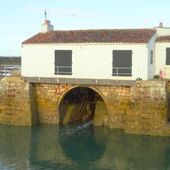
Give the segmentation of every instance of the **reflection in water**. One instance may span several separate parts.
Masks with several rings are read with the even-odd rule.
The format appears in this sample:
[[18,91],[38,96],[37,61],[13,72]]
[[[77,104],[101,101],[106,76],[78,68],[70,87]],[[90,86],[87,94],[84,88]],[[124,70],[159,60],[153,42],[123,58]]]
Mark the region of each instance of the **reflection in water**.
[[65,133],[67,129],[62,129],[57,126],[49,126],[46,125],[32,128],[24,127],[0,126],[0,170],[51,170],[80,170],[122,170],[166,170],[170,169],[170,138],[166,137],[152,137],[148,136],[126,135],[122,131],[107,129],[108,128],[90,126],[78,131],[74,129],[72,134]]
[[0,169],[3,170],[9,170],[7,169],[14,170],[12,169],[22,170],[27,169],[29,166],[29,162],[28,155],[30,150],[31,136],[31,129],[26,127],[18,128],[19,127],[7,126],[0,126]]
[[[100,134],[97,134],[97,130],[96,132],[92,124],[87,123],[81,126],[80,125],[76,128],[73,126],[74,131],[70,131],[73,132],[69,134],[67,133],[63,133],[65,132],[65,129],[62,129],[61,127],[60,133],[61,135],[59,139],[59,142],[63,152],[66,157],[74,162],[76,162],[80,165],[82,165],[87,162],[95,162],[100,159],[103,155],[104,154],[107,140],[107,135],[104,130],[103,132],[102,130]],[[67,134],[69,135],[63,135],[63,134]],[[66,128],[68,131],[70,130]],[[73,128],[72,127],[68,127],[71,128]],[[85,126],[88,125],[90,126]],[[84,127],[83,129],[81,128]]]

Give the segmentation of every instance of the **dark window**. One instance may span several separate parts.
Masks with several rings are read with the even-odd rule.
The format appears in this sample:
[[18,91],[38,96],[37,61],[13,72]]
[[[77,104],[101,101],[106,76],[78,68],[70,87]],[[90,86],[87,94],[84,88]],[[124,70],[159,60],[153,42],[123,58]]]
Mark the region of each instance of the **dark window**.
[[115,76],[131,76],[132,74],[132,51],[130,50],[113,50],[113,62],[112,75]]
[[153,50],[151,50],[150,53],[150,64],[153,64]]
[[72,50],[55,50],[55,74],[60,75],[72,75]]
[[170,65],[170,48],[166,48],[166,65]]

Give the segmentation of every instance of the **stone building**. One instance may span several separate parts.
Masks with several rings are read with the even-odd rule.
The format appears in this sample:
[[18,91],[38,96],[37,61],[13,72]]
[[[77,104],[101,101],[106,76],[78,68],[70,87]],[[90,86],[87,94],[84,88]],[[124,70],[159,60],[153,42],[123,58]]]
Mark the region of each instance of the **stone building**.
[[[42,32],[23,42],[22,47],[22,66],[21,77],[13,77],[5,78],[0,81],[0,124],[22,125],[51,124],[59,124],[92,122],[95,126],[105,126],[107,127],[121,129],[128,133],[147,134],[153,135],[170,136],[170,128],[169,124],[170,118],[170,84],[168,81],[156,80],[150,80],[157,74],[164,73],[168,79],[168,74],[169,56],[169,43],[164,41],[169,38],[164,36],[170,35],[170,28],[164,28],[162,24],[157,28],[149,29],[84,30],[54,31],[50,21],[46,20],[42,26]],[[139,78],[144,81],[134,81]]]

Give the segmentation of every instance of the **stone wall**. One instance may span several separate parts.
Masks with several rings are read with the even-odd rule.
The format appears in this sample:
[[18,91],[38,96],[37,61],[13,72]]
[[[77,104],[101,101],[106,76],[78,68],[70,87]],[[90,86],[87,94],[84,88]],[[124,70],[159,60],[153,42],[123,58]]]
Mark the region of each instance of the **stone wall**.
[[59,100],[65,91],[67,91],[67,89],[71,87],[71,85],[63,84],[35,84],[34,89],[35,87],[36,95],[36,99],[39,116],[39,119],[40,123],[54,124],[58,124],[59,122],[58,107]]
[[131,98],[129,104],[129,109],[126,115],[126,118],[125,131],[129,133],[138,133],[147,134],[166,135],[170,135],[170,128],[168,128],[168,122],[167,115],[169,111],[167,105],[168,103],[168,99],[166,86],[166,82],[162,81],[141,81],[141,82],[137,84],[137,86],[132,88],[131,91]]
[[0,124],[22,125],[32,125],[32,113],[30,96],[29,87],[29,83],[25,83],[20,77],[5,77],[7,78],[3,78],[0,82]]
[[170,81],[167,81],[166,87],[167,85],[166,89],[167,95],[167,110],[168,108],[167,117],[168,121],[170,121]]
[[[170,83],[163,81],[138,81],[135,86],[115,86],[93,85],[87,85],[83,86],[92,89],[100,95],[104,102],[98,101],[96,105],[96,111],[94,119],[94,125],[103,125],[110,128],[116,128],[125,130],[126,133],[146,134],[155,135],[170,136],[170,126],[168,120],[170,117]],[[18,77],[18,78],[12,77],[14,78],[6,78],[0,81],[0,124],[27,125],[31,125],[44,123],[49,124],[59,124],[59,112],[58,108],[62,99],[71,89],[82,86],[83,85],[69,84],[59,84],[37,83],[28,83]]]
[[[170,112],[169,106],[168,108],[170,99],[168,95],[169,94],[170,92],[170,86],[164,81],[138,81],[135,86],[128,87],[122,86],[114,86],[110,87],[104,86],[99,86],[95,88],[102,94],[106,104],[108,113],[106,122],[107,126],[111,128],[115,128],[124,129],[128,133],[144,134],[159,135],[166,135],[170,136],[170,125],[168,122],[169,110]],[[168,87],[169,87],[169,93],[168,94]]]

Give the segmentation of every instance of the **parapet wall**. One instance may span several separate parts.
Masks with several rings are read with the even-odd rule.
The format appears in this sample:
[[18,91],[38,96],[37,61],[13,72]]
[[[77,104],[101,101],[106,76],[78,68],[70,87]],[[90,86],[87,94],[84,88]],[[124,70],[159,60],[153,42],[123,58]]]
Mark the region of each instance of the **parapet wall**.
[[[136,82],[136,86],[115,86],[93,85],[84,85],[86,86],[75,84],[63,84],[33,83],[29,83],[18,77],[12,77],[8,78],[5,78],[0,81],[0,124],[25,125],[31,126],[31,125],[44,123],[49,124],[59,124],[59,114],[58,107],[62,98],[70,89],[81,86],[90,88],[96,91],[103,99],[107,109],[107,114],[101,112],[101,114],[106,114],[102,117],[99,112],[96,115],[95,121],[100,119],[100,123],[94,121],[94,125],[103,125],[110,128],[115,128],[122,129],[128,133],[145,134],[165,136],[170,136],[170,126],[168,122],[170,115],[169,111],[170,106],[169,101],[170,103],[170,83],[163,81],[142,81]],[[100,111],[100,108],[96,109]]]

